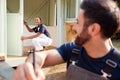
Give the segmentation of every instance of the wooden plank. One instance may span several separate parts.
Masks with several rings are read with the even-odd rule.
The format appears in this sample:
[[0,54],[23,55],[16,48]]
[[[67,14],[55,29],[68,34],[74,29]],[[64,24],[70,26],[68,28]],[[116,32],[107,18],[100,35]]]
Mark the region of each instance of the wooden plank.
[[12,67],[18,66],[19,65],[25,62],[26,58],[28,57],[26,56],[20,56],[22,57],[18,56],[7,56],[7,59],[4,61],[6,62]]
[[74,29],[72,29],[73,27],[76,22],[74,21],[67,21],[69,22],[65,22],[66,32],[66,41],[69,42],[74,41],[76,34],[76,32],[72,30]]

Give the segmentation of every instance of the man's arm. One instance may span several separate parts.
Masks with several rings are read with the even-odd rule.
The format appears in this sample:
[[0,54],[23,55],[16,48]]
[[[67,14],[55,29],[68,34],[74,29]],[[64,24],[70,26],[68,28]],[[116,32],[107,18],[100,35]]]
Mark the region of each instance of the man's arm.
[[36,68],[34,73],[34,69],[32,65],[33,61],[32,57],[33,58],[32,54],[30,54],[30,55],[26,61],[27,62],[23,64],[19,66],[18,66],[14,74],[14,79],[17,80],[45,80],[45,76],[42,70],[41,71],[41,67],[46,66],[51,66],[57,64],[63,63],[64,61],[60,55],[57,50],[53,49],[54,50],[49,50],[41,52],[36,52],[35,54],[36,58],[35,63],[36,61]]
[[34,32],[34,30],[30,28],[25,20],[24,19],[24,24],[29,32]]
[[22,36],[21,39],[22,40],[32,39],[37,37],[41,35],[40,34],[42,33],[38,32],[36,34],[29,36]]
[[[40,68],[41,67],[45,66],[43,67],[52,66],[58,64],[65,62],[64,61],[61,56],[56,49],[52,49],[52,50],[43,51],[41,52],[37,52],[35,53],[36,57],[36,63],[39,64]],[[28,57],[27,62],[32,62],[33,58],[32,60],[32,54]]]

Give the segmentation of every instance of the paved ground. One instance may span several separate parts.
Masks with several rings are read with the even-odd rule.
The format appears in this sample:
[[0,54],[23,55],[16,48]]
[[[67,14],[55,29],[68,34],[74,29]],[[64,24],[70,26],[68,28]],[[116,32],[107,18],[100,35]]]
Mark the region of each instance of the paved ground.
[[65,80],[66,70],[66,64],[65,63],[63,64],[58,65],[51,67],[45,68],[43,69],[46,75],[46,80]]

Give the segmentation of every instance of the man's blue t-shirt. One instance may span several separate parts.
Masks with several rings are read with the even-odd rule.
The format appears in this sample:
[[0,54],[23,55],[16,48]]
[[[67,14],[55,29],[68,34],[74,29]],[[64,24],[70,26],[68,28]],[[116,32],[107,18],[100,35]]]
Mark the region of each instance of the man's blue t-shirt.
[[44,24],[40,24],[38,27],[34,27],[33,29],[35,33],[39,32],[44,34],[48,37],[50,38],[50,34],[47,29],[47,28]]
[[[80,48],[80,50],[78,63],[77,66],[81,67],[88,70],[89,71],[102,75],[101,73],[101,69],[102,69],[106,66],[106,62],[105,61],[113,55],[112,51],[116,49],[114,48],[112,48],[109,52],[108,54],[103,57],[99,58],[91,58],[87,53],[85,49],[85,47],[84,49],[81,45]],[[75,43],[71,42],[72,43],[66,43],[61,46],[58,48],[57,49],[57,50],[60,54],[66,63],[67,62],[69,65],[70,63],[70,59],[72,52],[73,48],[75,47]],[[112,74],[112,78],[111,76],[110,80],[120,80],[120,59],[118,65],[114,70],[113,68]]]

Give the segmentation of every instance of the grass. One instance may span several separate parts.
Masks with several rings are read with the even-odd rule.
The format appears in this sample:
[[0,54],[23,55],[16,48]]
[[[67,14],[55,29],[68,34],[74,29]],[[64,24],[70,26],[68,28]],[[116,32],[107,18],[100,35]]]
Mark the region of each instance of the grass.
[[120,50],[120,39],[118,40],[112,40],[114,46]]

